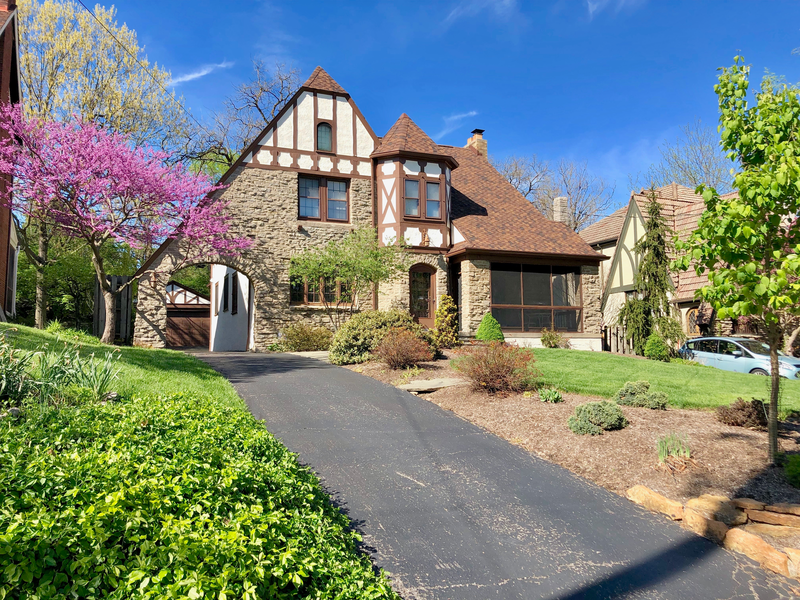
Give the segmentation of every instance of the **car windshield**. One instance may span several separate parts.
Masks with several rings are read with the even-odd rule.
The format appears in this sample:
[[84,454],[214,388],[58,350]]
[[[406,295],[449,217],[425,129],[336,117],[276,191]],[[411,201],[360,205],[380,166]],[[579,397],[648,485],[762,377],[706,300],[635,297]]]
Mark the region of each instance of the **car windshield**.
[[[754,354],[768,356],[769,354],[769,346],[765,343],[754,340],[738,340],[737,343],[738,343]],[[778,352],[779,355],[783,355],[783,353],[779,351]]]

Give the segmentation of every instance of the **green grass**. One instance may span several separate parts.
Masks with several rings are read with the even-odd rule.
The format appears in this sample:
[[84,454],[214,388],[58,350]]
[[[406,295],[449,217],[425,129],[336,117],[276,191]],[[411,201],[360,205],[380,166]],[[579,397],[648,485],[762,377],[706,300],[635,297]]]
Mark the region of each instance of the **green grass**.
[[[87,356],[93,353],[97,356],[102,356],[108,352],[119,352],[121,356],[119,362],[121,370],[118,380],[113,389],[124,396],[141,395],[164,395],[182,392],[212,396],[218,400],[244,405],[233,387],[227,380],[201,361],[185,353],[171,350],[159,350],[130,347],[115,347],[97,342],[77,344],[81,349],[81,354]],[[37,350],[44,344],[48,344],[52,347],[59,342],[58,336],[26,326],[0,323],[0,333],[5,332],[12,345],[28,350]],[[70,338],[61,336],[60,343]]]
[[[648,380],[651,384],[651,390],[664,392],[668,395],[670,407],[706,409],[731,403],[740,397],[766,399],[769,395],[769,377],[735,373],[708,367],[654,361],[605,353],[558,349],[536,348],[535,352],[537,368],[542,372],[541,383],[546,386],[552,386],[568,392],[612,398],[627,381]],[[790,381],[783,379],[781,391],[781,412],[785,414],[792,410],[800,411],[800,381]]]

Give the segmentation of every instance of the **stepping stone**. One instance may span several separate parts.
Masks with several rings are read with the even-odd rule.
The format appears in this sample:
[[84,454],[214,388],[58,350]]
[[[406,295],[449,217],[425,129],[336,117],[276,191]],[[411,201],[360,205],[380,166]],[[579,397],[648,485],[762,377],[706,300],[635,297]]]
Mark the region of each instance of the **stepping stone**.
[[461,379],[453,378],[439,378],[441,379],[421,380],[413,381],[407,384],[396,386],[400,389],[411,392],[423,393],[436,391],[445,388],[464,384],[468,382]]

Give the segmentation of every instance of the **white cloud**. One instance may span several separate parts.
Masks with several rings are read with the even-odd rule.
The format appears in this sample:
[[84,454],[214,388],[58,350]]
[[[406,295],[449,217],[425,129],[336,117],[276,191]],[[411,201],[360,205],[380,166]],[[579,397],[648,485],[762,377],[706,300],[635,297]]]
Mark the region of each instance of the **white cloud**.
[[508,17],[517,12],[517,0],[462,0],[450,11],[444,21],[444,25],[448,26],[460,18],[475,16],[485,10],[491,10],[496,16],[503,17]]
[[192,72],[172,78],[169,84],[174,86],[201,78],[219,69],[226,69],[234,66],[234,62],[224,61],[220,63],[205,65]]
[[633,9],[644,3],[647,0],[585,0],[589,18],[591,20],[597,14],[610,7],[615,13],[617,13],[624,9]]
[[478,115],[478,112],[473,110],[468,112],[449,116],[443,118],[444,122],[444,125],[441,131],[437,133],[434,137],[436,141],[458,128],[463,120]]

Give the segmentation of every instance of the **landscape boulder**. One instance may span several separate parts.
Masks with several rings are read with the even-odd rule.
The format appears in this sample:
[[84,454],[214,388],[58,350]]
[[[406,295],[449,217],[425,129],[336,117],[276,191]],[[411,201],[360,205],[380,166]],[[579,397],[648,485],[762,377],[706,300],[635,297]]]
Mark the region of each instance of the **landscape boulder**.
[[704,515],[697,511],[687,507],[684,509],[683,518],[683,522],[686,528],[719,544],[723,542],[730,528],[724,523],[720,521],[709,519]]
[[681,520],[683,517],[683,507],[681,503],[671,500],[656,492],[642,485],[637,485],[627,490],[626,495],[632,501],[652,511],[661,513],[673,520]]
[[737,507],[724,496],[704,495],[690,500],[686,503],[686,508],[690,508],[709,520],[719,521],[731,527],[743,524],[747,522],[747,513]]
[[785,576],[790,576],[789,569],[789,558],[786,553],[779,551],[759,537],[742,529],[730,529],[726,535],[723,544],[724,548],[743,554],[756,561],[763,567]]
[[766,523],[775,525],[779,525],[791,527],[800,527],[800,516],[789,514],[778,513],[765,510],[764,511],[754,510],[748,510],[747,514],[750,520],[761,523]]

